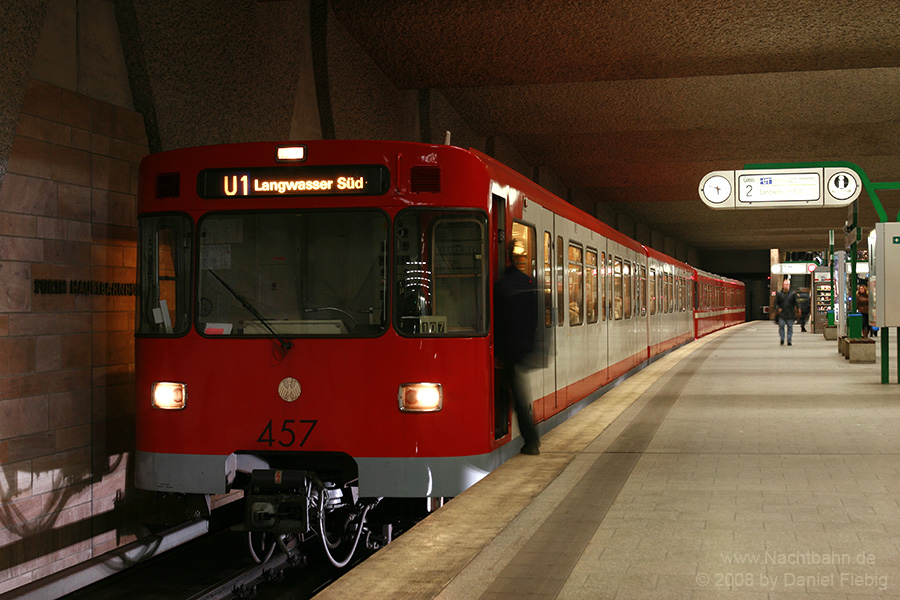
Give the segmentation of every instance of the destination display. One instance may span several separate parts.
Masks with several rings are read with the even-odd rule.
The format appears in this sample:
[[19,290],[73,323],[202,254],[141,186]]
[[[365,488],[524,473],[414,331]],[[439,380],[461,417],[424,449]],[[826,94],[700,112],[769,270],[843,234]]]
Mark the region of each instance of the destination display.
[[263,167],[236,169],[207,169],[200,172],[197,181],[198,194],[201,198],[214,199],[285,196],[344,195],[380,195],[387,192],[390,184],[390,174],[387,168],[381,165],[349,166],[299,166]]
[[818,201],[821,197],[822,186],[819,173],[755,173],[739,175],[738,200],[745,203],[798,201],[807,202]]
[[861,177],[852,169],[831,166],[800,165],[792,168],[726,171],[712,171],[701,179],[698,190],[701,199],[709,208],[720,209],[809,208],[847,206],[857,199],[862,189]]

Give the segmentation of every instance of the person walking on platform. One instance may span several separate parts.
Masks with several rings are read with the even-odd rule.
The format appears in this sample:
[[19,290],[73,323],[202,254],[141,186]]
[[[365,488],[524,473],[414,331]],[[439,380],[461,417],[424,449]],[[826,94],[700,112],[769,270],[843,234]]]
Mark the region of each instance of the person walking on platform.
[[796,302],[800,312],[800,323],[802,332],[807,332],[806,326],[809,316],[810,316],[811,304],[809,289],[804,287],[797,293],[797,298]]
[[776,293],[775,302],[775,314],[779,330],[780,344],[784,345],[786,339],[788,347],[792,345],[792,337],[794,320],[799,316],[799,309],[797,305],[797,293],[791,289],[790,279],[785,279],[781,290]]
[[[539,455],[539,437],[533,422],[530,405],[523,389],[521,378],[517,373],[516,367],[533,349],[538,318],[537,290],[531,277],[518,268],[517,262],[525,257],[516,253],[516,240],[508,242],[508,256],[509,263],[503,276],[496,284],[494,297],[495,355],[502,364],[503,380],[501,384],[511,392],[518,423],[525,443],[522,454]],[[522,248],[520,241],[518,248]]]
[[869,302],[868,287],[864,284],[859,284],[857,292],[857,311],[862,315],[862,337],[867,338],[870,332],[869,315]]

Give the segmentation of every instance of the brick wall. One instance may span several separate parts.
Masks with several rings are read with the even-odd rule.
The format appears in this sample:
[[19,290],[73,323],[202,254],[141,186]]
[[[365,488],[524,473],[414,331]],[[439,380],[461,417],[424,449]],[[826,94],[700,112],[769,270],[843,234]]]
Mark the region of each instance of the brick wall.
[[[148,151],[141,115],[43,82],[30,81],[0,193],[0,593],[100,554],[132,539],[136,512],[129,462],[133,445],[134,297],[106,295],[110,290],[94,286],[94,294],[68,293],[70,282],[134,283],[136,246],[135,199],[139,161]],[[37,293],[35,281],[66,281],[40,290],[66,293]]]

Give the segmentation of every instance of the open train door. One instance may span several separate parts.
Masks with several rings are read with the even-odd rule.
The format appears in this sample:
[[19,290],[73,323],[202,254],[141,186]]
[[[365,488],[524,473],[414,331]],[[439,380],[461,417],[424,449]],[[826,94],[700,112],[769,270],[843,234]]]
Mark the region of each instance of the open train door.
[[537,421],[543,421],[557,411],[556,335],[557,331],[556,322],[556,300],[554,244],[555,232],[553,213],[536,202],[525,200],[522,222],[513,226],[520,236],[533,239],[534,248],[533,269],[531,274],[534,278],[538,293],[538,325],[535,334],[535,351],[525,367],[534,414]]

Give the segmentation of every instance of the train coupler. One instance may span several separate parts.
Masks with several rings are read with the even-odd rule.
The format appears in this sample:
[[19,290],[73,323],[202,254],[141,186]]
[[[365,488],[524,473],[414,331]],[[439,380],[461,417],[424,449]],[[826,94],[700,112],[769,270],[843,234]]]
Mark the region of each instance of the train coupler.
[[312,490],[322,485],[313,473],[300,470],[253,470],[250,475],[250,484],[246,496],[246,524],[250,530],[275,534],[304,533],[310,530],[310,498]]

